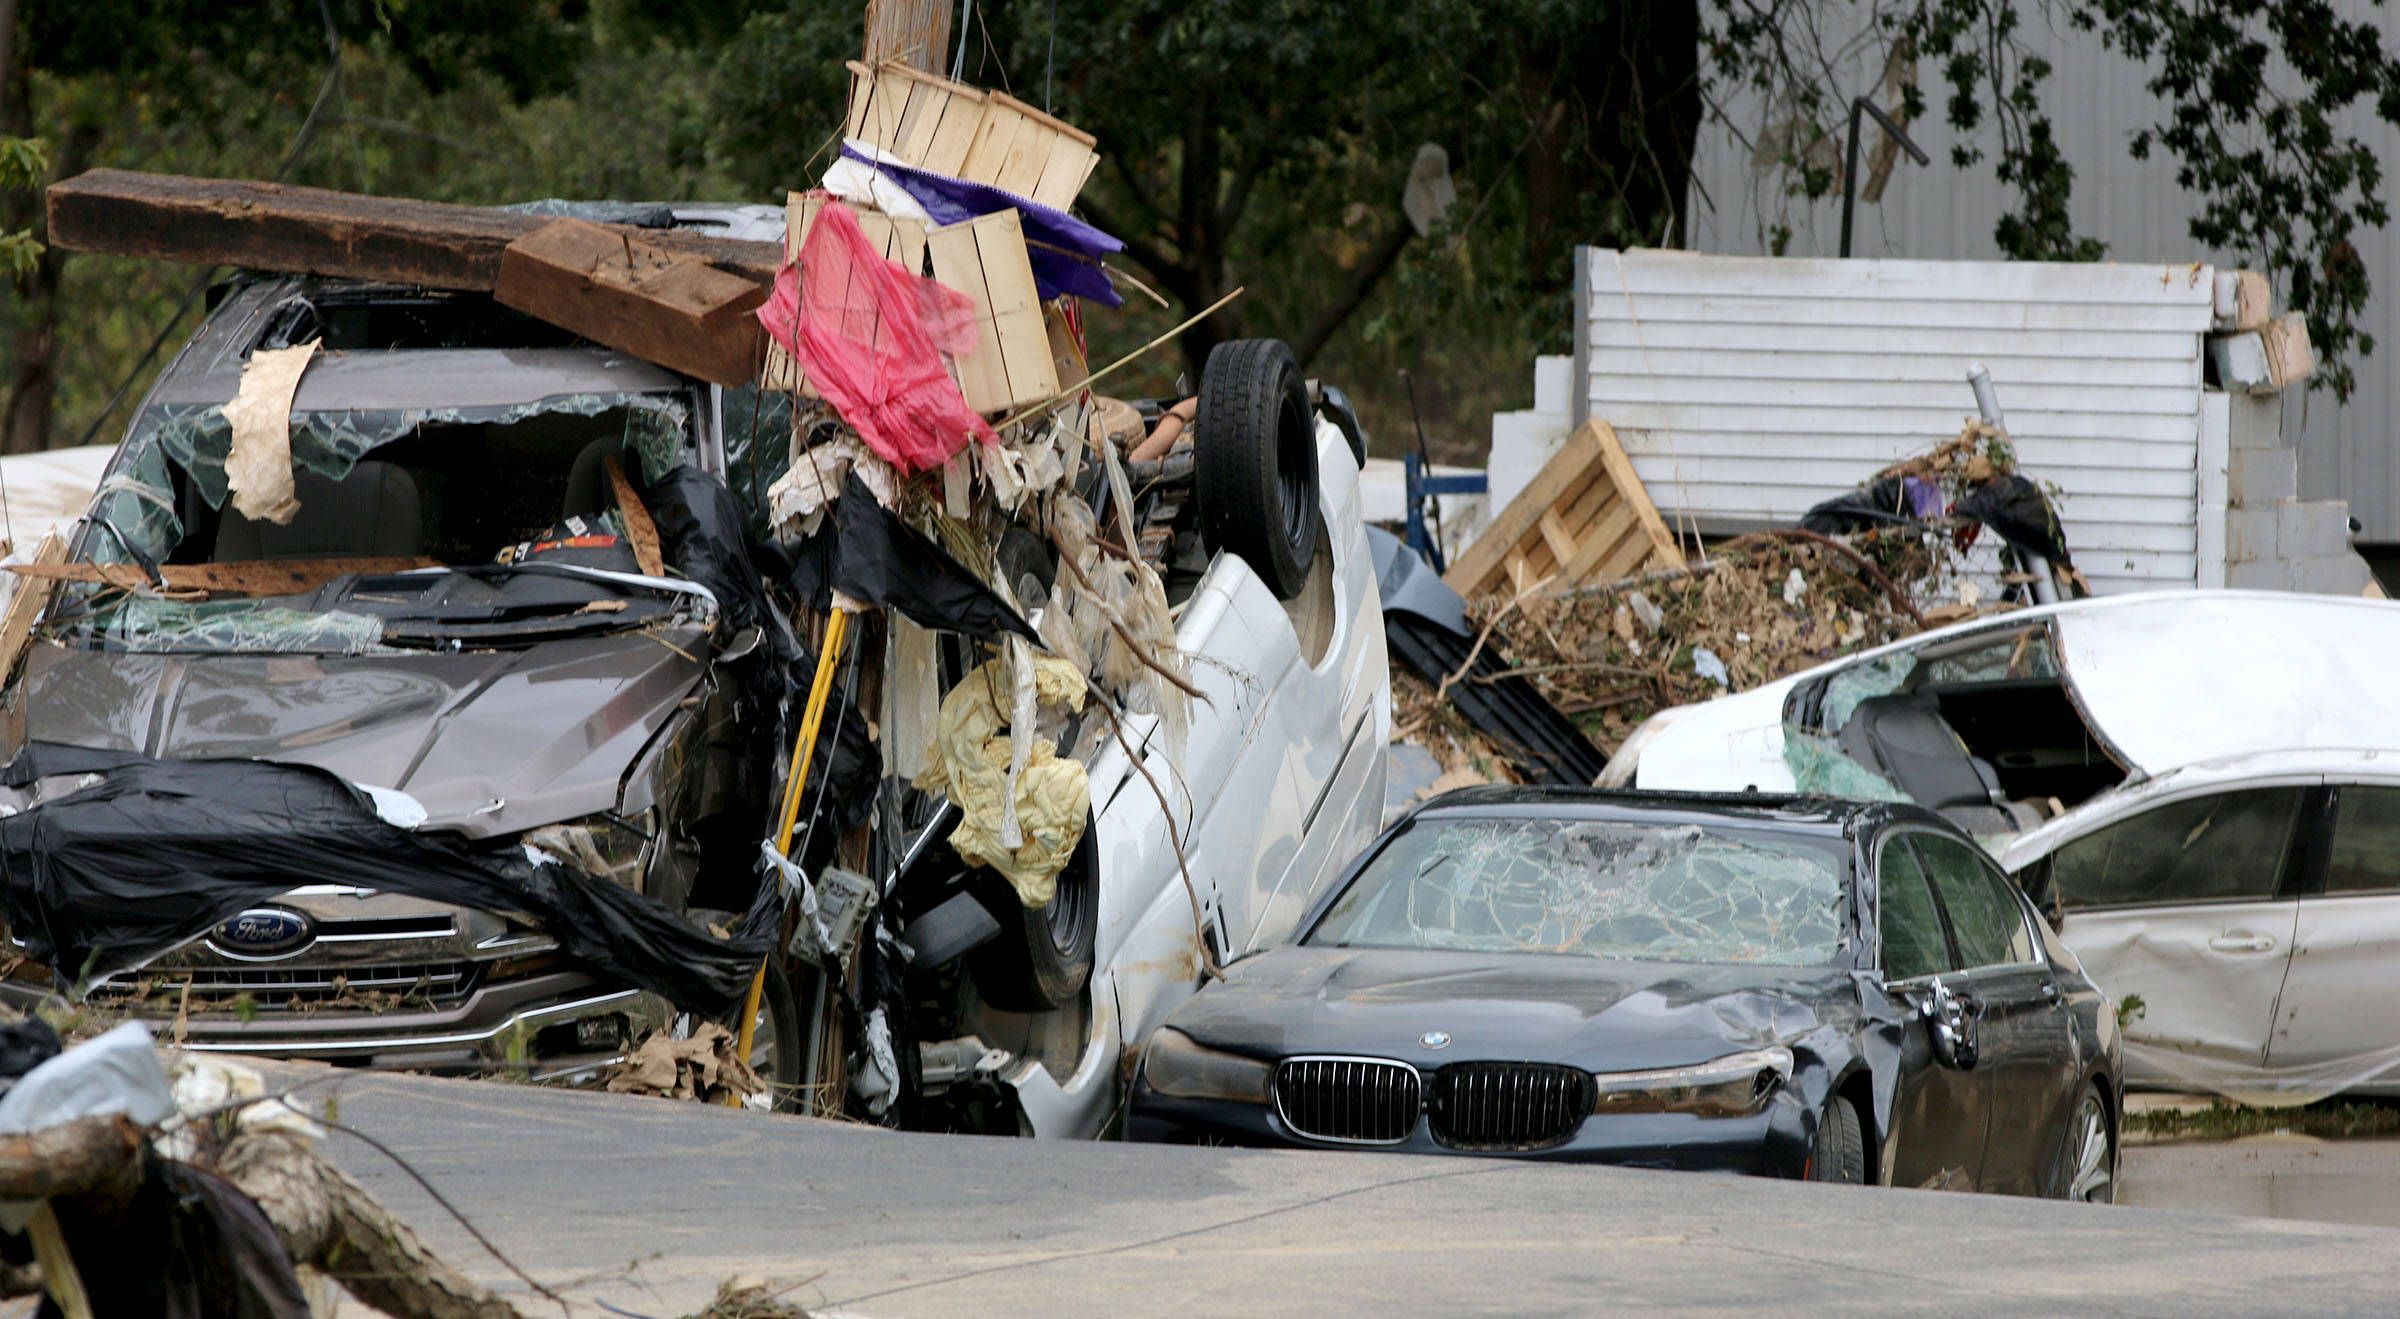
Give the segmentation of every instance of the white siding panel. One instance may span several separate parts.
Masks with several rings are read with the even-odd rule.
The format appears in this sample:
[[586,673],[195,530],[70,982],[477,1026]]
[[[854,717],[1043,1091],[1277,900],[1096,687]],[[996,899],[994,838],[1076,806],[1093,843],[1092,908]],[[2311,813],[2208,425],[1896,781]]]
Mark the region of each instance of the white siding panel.
[[2211,273],[2206,267],[1969,262],[1789,260],[1593,250],[1585,260],[1588,300],[1581,332],[1587,411],[1615,426],[1654,500],[1671,519],[1724,528],[1794,522],[1807,508],[1955,435],[1976,410],[1965,374],[1979,361],[1991,372],[2024,471],[2061,489],[2060,515],[2078,563],[2100,591],[2192,584],[2197,570],[2197,454],[2201,406],[2201,337],[2210,322]]

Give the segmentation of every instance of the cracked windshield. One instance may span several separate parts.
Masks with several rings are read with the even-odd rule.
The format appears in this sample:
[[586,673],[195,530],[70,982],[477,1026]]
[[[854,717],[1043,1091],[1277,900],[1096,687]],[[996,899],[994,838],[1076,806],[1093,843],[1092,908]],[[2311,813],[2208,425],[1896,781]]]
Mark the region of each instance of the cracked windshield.
[[1420,824],[1401,833],[1366,868],[1308,941],[1320,945],[1579,954],[1606,959],[1819,966],[1833,961],[1842,941],[1841,844],[1788,835],[1693,825],[1666,827],[1591,820],[1487,819]]

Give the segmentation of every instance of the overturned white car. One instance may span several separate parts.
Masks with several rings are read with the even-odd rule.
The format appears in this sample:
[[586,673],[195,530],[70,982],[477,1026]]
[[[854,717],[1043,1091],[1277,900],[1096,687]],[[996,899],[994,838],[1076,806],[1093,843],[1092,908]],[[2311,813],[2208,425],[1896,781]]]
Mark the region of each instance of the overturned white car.
[[2400,1023],[2373,1009],[2394,984],[2400,949],[2400,697],[2381,676],[2400,639],[2400,603],[2280,594],[2190,592],[2125,596],[2033,609],[1937,630],[1718,701],[1661,712],[1626,741],[1602,782],[1647,789],[1795,791],[1917,801],[1947,814],[1981,838],[2044,909],[2095,980],[2125,1007],[2128,1082],[2205,1088],[2254,1101],[2302,1102],[2337,1092],[2400,1093]]

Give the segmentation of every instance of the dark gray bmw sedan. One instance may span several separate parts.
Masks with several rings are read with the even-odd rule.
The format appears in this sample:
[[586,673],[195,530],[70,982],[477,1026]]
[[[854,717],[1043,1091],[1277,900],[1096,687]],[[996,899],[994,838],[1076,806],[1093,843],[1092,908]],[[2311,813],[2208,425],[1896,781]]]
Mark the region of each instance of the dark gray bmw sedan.
[[1298,942],[1240,961],[1171,1016],[1146,1046],[1128,1128],[1135,1139],[1512,1156],[2106,1200],[2113,1197],[2122,1088],[2115,1010],[1968,834],[1914,805],[1795,798],[1496,788],[1459,791],[1422,805],[1385,832],[1303,924]]

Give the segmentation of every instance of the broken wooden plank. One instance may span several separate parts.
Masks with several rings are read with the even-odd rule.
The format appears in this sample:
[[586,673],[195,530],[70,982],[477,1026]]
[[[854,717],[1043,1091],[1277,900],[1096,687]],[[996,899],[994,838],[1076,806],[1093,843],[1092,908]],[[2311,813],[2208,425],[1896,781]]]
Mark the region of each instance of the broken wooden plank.
[[646,576],[663,578],[664,570],[662,547],[655,522],[614,455],[604,457],[605,470],[612,489],[613,498],[626,529],[626,539],[634,553],[638,569]]
[[1650,566],[1679,567],[1683,562],[1679,546],[1655,509],[1608,423],[1594,419],[1577,430],[1483,535],[1458,557],[1443,579],[1462,595],[1517,594],[1541,584],[1546,591],[1560,591],[1592,580],[1614,580]]
[[[244,561],[224,563],[160,565],[160,581],[167,590],[223,592],[254,596],[292,595],[313,591],[343,576],[392,574],[442,566],[437,559],[415,556]],[[153,582],[140,568],[129,564],[70,563],[38,560],[32,563],[5,565],[9,573],[50,583],[69,581],[105,584],[129,590],[152,590]]]
[[766,286],[698,260],[583,220],[561,219],[547,224],[506,247],[494,299],[613,348],[719,384],[738,385],[756,379],[763,359],[764,332],[750,312],[766,299]]
[[[506,247],[551,222],[546,218],[491,208],[350,193],[249,180],[212,179],[100,168],[49,186],[47,241],[65,250],[362,279],[444,289],[488,291],[497,284]],[[763,284],[772,278],[781,258],[779,245],[723,238],[681,230],[648,230],[612,225],[603,228]]]
[[897,62],[871,65],[852,60],[846,66],[852,77],[850,104],[845,127],[847,135],[881,149],[909,165],[958,176],[984,118],[988,93]]
[[[0,619],[0,681],[5,681],[13,671],[29,640],[36,621],[55,591],[56,581],[20,581]],[[20,571],[59,564],[65,557],[68,548],[63,537],[51,532],[38,546],[30,564],[12,566]]]
[[993,413],[1056,396],[1060,386],[1040,295],[1033,279],[1019,212],[1009,209],[929,231],[928,242],[936,279],[975,300],[979,330],[978,350],[954,363],[968,404],[979,412]]

